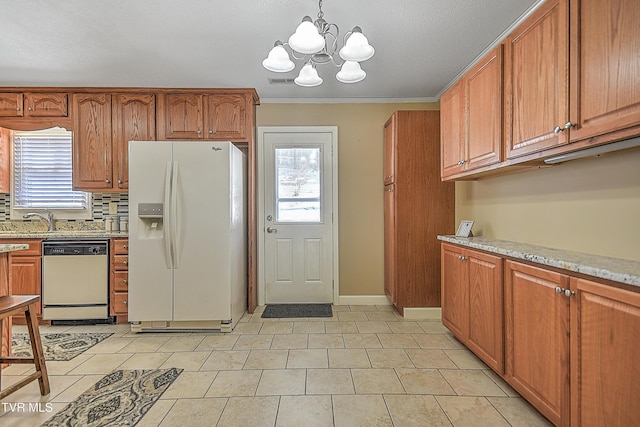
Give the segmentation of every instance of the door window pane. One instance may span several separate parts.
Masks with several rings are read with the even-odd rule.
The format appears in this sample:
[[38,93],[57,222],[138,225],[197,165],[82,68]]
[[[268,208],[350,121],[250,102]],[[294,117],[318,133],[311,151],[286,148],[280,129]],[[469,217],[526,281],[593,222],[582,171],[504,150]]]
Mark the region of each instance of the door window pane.
[[309,148],[275,148],[276,184],[276,221],[281,222],[321,222],[321,151],[319,146]]

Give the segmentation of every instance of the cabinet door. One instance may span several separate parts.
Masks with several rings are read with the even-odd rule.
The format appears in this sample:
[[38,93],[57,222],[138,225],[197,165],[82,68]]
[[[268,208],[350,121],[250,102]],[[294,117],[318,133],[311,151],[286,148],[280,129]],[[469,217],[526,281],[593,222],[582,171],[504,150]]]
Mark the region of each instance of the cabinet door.
[[394,113],[384,126],[383,143],[383,181],[385,185],[395,182],[395,158],[397,143],[397,115]]
[[557,293],[556,288],[568,289],[569,280],[568,276],[516,262],[506,261],[505,268],[505,319],[506,341],[506,376],[510,384],[555,425],[565,425],[569,418],[569,298],[562,293]]
[[[11,294],[18,295],[41,295],[41,256],[17,256],[12,254],[10,257],[10,286]],[[41,303],[37,304],[37,314],[41,316]]]
[[0,128],[0,193],[11,193],[10,187],[11,183],[10,179],[11,161],[11,135],[9,129]]
[[503,103],[502,78],[503,64],[502,45],[500,45],[468,72],[464,78],[466,93],[466,152],[463,158],[465,162],[465,170],[469,170],[484,166],[491,165],[502,161],[502,121]]
[[500,374],[504,374],[504,347],[502,259],[499,257],[474,251],[466,250],[464,262],[468,265],[469,295],[469,314],[468,340],[465,344],[493,369]]
[[205,108],[206,138],[217,140],[247,141],[246,116],[246,98],[242,95],[222,94],[220,95],[209,95],[205,97],[206,101]]
[[640,2],[636,0],[571,0],[571,90],[570,119],[577,126],[571,129],[570,136],[572,141],[580,140],[618,130],[640,125],[640,87],[638,71],[640,67]]
[[395,305],[397,301],[396,292],[396,258],[397,254],[396,247],[396,234],[395,211],[395,184],[391,184],[384,187],[384,286],[385,294],[390,298],[392,303]]
[[158,96],[158,119],[159,135],[160,139],[203,139],[203,96],[196,94],[162,94]]
[[22,117],[24,113],[23,108],[23,93],[0,93],[0,117]]
[[463,341],[467,340],[469,329],[469,301],[468,270],[467,265],[464,261],[464,252],[462,248],[444,243],[441,246],[442,280],[442,287],[441,291],[442,299],[442,323],[453,332],[456,337]]
[[563,129],[568,119],[568,41],[567,4],[566,0],[552,0],[545,3],[517,28],[505,41],[505,140],[507,158],[511,159],[523,155],[562,145],[568,143],[567,132]]
[[111,132],[111,94],[73,94],[74,117],[73,152],[73,188],[90,191],[103,190],[109,190],[113,188],[113,175]]
[[68,117],[68,95],[65,93],[26,93],[24,97],[26,113],[29,117]]
[[576,293],[576,300],[572,307],[575,314],[572,318],[572,409],[572,425],[581,426],[629,426],[638,424],[638,405],[636,397],[640,395],[640,365],[637,358],[640,353],[640,293],[623,290],[582,279],[572,278],[572,288]]
[[119,94],[113,96],[113,136],[112,145],[114,161],[114,171],[117,189],[128,189],[128,141],[135,140],[155,140],[155,96],[151,94]]
[[440,101],[441,121],[441,175],[443,178],[457,174],[464,170],[465,142],[465,138],[464,107],[465,103],[464,92],[464,84],[461,79],[443,94]]

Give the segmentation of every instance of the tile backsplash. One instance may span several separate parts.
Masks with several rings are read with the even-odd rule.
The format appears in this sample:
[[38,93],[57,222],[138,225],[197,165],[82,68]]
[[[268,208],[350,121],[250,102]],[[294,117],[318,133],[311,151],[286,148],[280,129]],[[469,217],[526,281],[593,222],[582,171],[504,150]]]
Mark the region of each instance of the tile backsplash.
[[[69,220],[67,221],[79,222],[102,221],[105,216],[109,214],[109,203],[114,202],[118,204],[118,216],[128,216],[128,193],[92,193],[92,220]],[[0,193],[0,221],[10,221],[10,202],[11,204],[10,194],[4,193]]]

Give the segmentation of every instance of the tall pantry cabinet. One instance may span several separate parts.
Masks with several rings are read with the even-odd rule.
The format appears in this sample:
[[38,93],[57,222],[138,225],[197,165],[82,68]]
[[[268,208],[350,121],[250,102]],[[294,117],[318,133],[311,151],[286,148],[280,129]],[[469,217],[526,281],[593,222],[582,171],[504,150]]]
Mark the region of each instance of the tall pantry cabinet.
[[384,187],[384,283],[385,293],[403,316],[405,308],[440,307],[441,297],[440,281],[441,267],[438,234],[454,234],[454,183],[440,181],[440,111],[396,111],[386,123],[384,129],[383,169]]

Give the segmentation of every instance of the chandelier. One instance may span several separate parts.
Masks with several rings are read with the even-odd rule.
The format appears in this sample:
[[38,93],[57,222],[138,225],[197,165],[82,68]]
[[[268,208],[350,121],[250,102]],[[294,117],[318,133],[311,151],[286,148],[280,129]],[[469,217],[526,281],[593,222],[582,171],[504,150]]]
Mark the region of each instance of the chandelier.
[[290,37],[287,43],[276,41],[267,58],[263,60],[262,65],[269,71],[282,73],[292,71],[295,66],[284,46],[288,46],[291,50],[291,55],[294,59],[304,62],[298,76],[294,81],[297,85],[305,87],[313,87],[322,84],[323,80],[318,74],[316,66],[329,63],[341,69],[336,75],[336,79],[343,83],[356,83],[362,81],[366,76],[366,72],[360,68],[360,63],[374,56],[374,48],[369,44],[360,27],[356,26],[344,36],[343,46],[338,52],[338,44],[339,30],[337,25],[326,21],[322,9],[322,0],[319,0],[319,11],[315,22],[308,16],[304,17],[294,33]]

